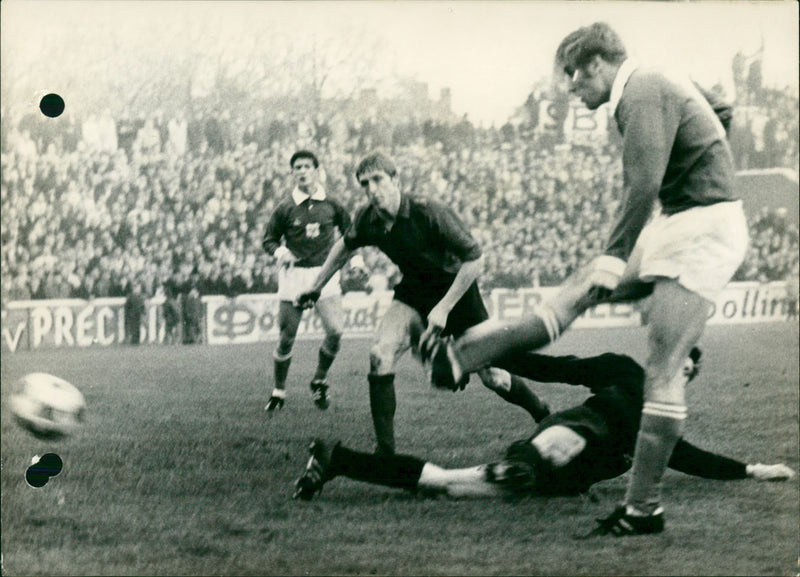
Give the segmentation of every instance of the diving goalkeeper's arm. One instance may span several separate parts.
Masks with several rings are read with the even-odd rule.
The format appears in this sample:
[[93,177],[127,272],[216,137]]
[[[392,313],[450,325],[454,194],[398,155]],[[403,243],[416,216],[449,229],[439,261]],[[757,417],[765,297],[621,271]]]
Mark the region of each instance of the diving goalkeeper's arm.
[[669,462],[669,467],[687,474],[709,479],[726,480],[733,480],[751,478],[761,481],[785,481],[793,478],[795,474],[793,470],[784,464],[765,465],[760,463],[749,464],[700,449],[681,439],[676,445]]

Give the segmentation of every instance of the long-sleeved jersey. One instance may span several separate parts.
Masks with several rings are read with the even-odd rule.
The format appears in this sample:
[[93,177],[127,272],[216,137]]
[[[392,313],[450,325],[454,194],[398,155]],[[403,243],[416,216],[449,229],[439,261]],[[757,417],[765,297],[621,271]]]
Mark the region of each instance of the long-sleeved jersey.
[[[403,276],[402,280],[394,289],[394,299],[413,307],[424,319],[449,290],[463,263],[481,258],[481,248],[456,213],[446,205],[403,193],[401,197],[399,209],[391,229],[387,231],[385,224],[371,204],[361,207],[355,214],[353,225],[343,239],[346,248],[350,250],[365,246],[376,246],[396,264]],[[451,311],[444,334],[460,334],[468,328],[488,318],[477,284],[473,283]]]
[[[538,426],[534,436],[546,428],[558,425],[569,427],[587,440],[586,448],[572,461],[561,468],[537,467],[535,492],[547,494],[573,494],[586,491],[594,483],[622,475],[631,467],[643,404],[644,369],[630,357],[611,353],[585,358],[571,356],[555,357],[533,353],[525,353],[508,356],[496,365],[516,374],[540,382],[557,382],[588,387],[593,393],[583,404],[548,416]],[[713,479],[742,479],[746,477],[746,464],[732,459],[704,451],[680,438],[671,456],[669,467],[688,474]]]
[[618,217],[608,241],[606,254],[627,260],[642,229],[650,216],[656,199],[660,201],[662,212],[668,216],[694,207],[733,200],[734,163],[723,123],[730,112],[718,99],[709,100],[688,77],[678,78],[653,69],[635,68],[627,61],[619,71],[630,74],[614,111],[618,127],[623,137],[623,196]]
[[396,264],[403,275],[403,282],[419,290],[434,285],[449,288],[463,262],[481,257],[481,249],[464,224],[452,209],[437,202],[425,200],[411,195],[402,194],[396,219],[391,229],[387,231],[384,223],[373,206],[368,204],[360,208],[356,213],[353,226],[344,239],[346,247],[351,250],[364,246],[376,246]]
[[308,197],[298,204],[291,194],[279,203],[270,218],[262,243],[263,249],[272,254],[281,246],[281,240],[285,239],[286,246],[298,259],[294,266],[305,267],[322,266],[335,241],[335,230],[338,229],[343,236],[351,225],[350,215],[341,203],[329,197],[320,200],[313,197]]

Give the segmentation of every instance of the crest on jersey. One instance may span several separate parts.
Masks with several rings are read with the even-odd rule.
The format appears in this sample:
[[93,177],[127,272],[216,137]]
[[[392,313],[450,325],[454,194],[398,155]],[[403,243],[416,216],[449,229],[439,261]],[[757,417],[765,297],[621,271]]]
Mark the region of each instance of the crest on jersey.
[[306,238],[317,238],[320,234],[320,223],[307,223],[306,226]]

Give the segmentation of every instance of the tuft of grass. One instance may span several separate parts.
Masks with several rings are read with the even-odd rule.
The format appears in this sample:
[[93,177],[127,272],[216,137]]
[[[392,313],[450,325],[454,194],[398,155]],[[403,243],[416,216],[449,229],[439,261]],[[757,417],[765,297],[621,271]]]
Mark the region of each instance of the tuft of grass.
[[[602,483],[593,490],[593,498],[528,498],[520,501],[432,499],[339,478],[329,483],[318,498],[308,503],[291,501],[292,483],[305,465],[307,444],[314,435],[337,439],[354,448],[373,450],[373,438],[366,384],[369,342],[347,339],[331,373],[333,406],[323,413],[313,406],[308,388],[316,359],[317,341],[297,342],[285,408],[270,420],[262,410],[271,387],[271,345],[144,347],[44,351],[4,355],[2,366],[2,554],[4,574],[69,575],[311,575],[792,575],[798,572],[800,496],[797,483],[711,482],[669,471],[663,484],[668,527],[663,536],[572,541],[571,535],[591,529],[595,517],[604,515],[624,496],[626,477]],[[798,469],[798,333],[796,325],[776,324],[709,327],[703,339],[704,368],[691,387],[685,437],[700,446],[751,462],[783,462]],[[524,411],[508,405],[473,379],[465,391],[451,394],[430,389],[420,368],[408,357],[397,367],[397,448],[445,466],[467,466],[498,459],[510,442],[528,435],[532,426]],[[89,420],[76,436],[57,443],[34,440],[15,425],[8,412],[8,384],[32,370],[50,372],[69,380],[84,391],[89,408]],[[547,350],[552,353],[590,355],[612,350],[645,358],[643,329],[575,330]],[[23,478],[32,455],[56,451],[64,460],[64,471],[39,490],[29,487]],[[553,384],[534,386],[556,411],[585,399],[584,389]]]

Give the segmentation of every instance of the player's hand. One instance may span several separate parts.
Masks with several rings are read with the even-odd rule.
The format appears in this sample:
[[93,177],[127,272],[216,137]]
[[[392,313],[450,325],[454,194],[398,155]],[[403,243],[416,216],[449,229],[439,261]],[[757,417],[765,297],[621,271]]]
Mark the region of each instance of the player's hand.
[[495,484],[512,494],[522,494],[530,492],[535,488],[536,476],[533,466],[527,462],[519,460],[510,460],[506,459],[502,461],[486,465],[484,471],[484,475],[487,482]]
[[783,464],[766,465],[758,463],[747,466],[747,472],[748,476],[760,481],[785,481],[793,478],[795,474],[793,470],[787,466]]
[[437,344],[440,344],[439,341],[442,334],[442,328],[440,327],[428,325],[428,327],[419,339],[419,354],[423,362],[429,361]]
[[278,267],[288,269],[292,268],[297,260],[297,258],[290,252],[284,257],[278,261]]
[[278,248],[275,252],[275,256],[277,257],[277,264],[278,268],[290,268],[293,266],[297,259],[293,253],[287,248],[282,246]]
[[589,288],[589,296],[595,301],[601,301],[607,299],[618,285],[626,267],[625,261],[609,255],[600,255],[594,259],[590,265],[590,270],[587,281]]
[[316,290],[314,291],[308,291],[300,294],[296,298],[293,304],[296,307],[304,309],[312,308],[320,297],[321,291]]
[[427,327],[420,338],[420,353],[423,359],[428,359],[432,353],[435,346],[447,322],[449,312],[442,309],[437,306],[430,313],[428,317],[428,323]]
[[600,285],[593,285],[589,290],[587,294],[587,299],[593,303],[601,303],[609,299],[614,290]]

